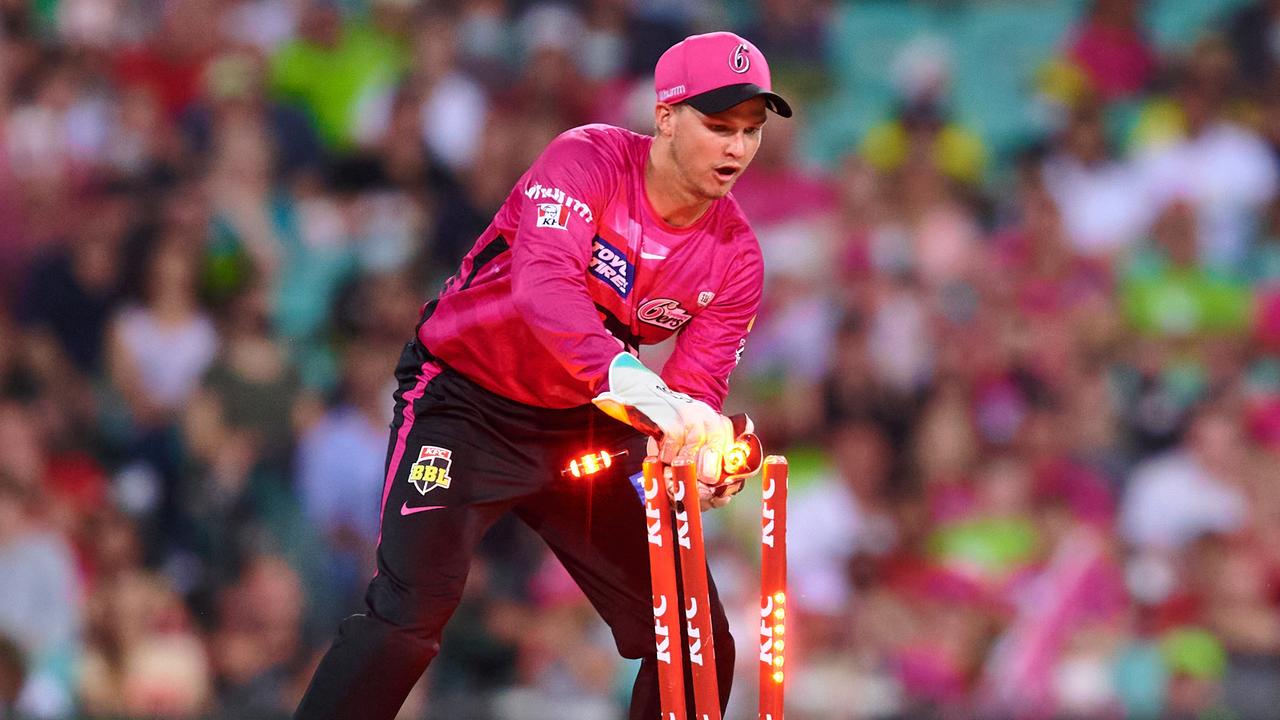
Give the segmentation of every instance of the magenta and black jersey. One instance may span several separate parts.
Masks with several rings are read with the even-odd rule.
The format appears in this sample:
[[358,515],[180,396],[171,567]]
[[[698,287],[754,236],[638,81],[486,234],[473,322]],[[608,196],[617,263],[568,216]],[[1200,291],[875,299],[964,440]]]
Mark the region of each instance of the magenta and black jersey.
[[764,269],[758,242],[732,196],[716,201],[694,225],[678,229],[665,223],[651,210],[644,187],[644,167],[653,138],[606,125],[587,125],[566,132],[553,141],[519,182],[438,298],[425,306],[417,337],[436,358],[495,394],[536,407],[563,408],[585,405],[604,388],[609,363],[618,352],[660,342],[678,332],[675,350],[660,374],[669,385],[719,409],[729,388],[727,380],[739,357],[760,302]]
[[[366,592],[367,611],[346,617],[295,714],[295,720],[391,720],[439,648],[444,626],[462,598],[466,577],[482,536],[497,519],[512,512],[543,539],[609,626],[621,656],[640,659],[628,718],[650,720],[661,714],[645,513],[630,479],[643,463],[646,437],[591,406],[615,355],[679,335],[662,375],[669,385],[720,408],[761,298],[762,262],[758,244],[733,198],[718,200],[689,228],[665,225],[650,209],[642,180],[651,138],[600,124],[571,130],[555,140],[519,183],[438,298],[424,307],[417,342],[408,342],[399,365],[382,500],[376,574]],[[723,606],[711,583],[710,607],[722,712],[727,705],[736,655]],[[586,482],[564,475],[568,462],[588,450],[608,452],[620,460]]]

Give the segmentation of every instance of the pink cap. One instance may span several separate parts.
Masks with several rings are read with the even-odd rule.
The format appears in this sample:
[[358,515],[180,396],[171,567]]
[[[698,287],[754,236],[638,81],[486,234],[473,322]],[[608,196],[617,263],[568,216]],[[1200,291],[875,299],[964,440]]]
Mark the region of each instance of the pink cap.
[[772,92],[770,71],[764,56],[752,43],[731,32],[715,32],[689,37],[671,47],[659,58],[655,70],[655,89],[658,101],[673,104],[685,102],[707,115],[717,113],[757,96],[765,96],[767,108],[784,117],[792,117],[792,108],[782,97]]

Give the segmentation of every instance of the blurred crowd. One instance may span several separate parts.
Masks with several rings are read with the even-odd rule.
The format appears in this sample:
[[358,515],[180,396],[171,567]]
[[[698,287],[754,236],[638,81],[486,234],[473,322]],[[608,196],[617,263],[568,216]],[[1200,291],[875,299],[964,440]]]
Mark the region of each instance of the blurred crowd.
[[[760,154],[734,191],[762,240],[768,271],[765,304],[734,380],[728,409],[751,411],[770,452],[787,452],[792,465],[788,707],[791,718],[1271,718],[1280,704],[1280,52],[1280,1],[1231,2],[1192,42],[1171,52],[1151,43],[1142,0],[1068,1],[1079,11],[1024,91],[1044,124],[1012,150],[956,115],[946,44],[926,35],[902,46],[892,69],[899,95],[893,110],[835,157],[809,157],[803,148],[836,74],[827,51],[846,5],[820,0],[583,0],[553,4],[508,0],[0,0],[0,718],[287,718],[341,617],[358,610],[372,566],[395,361],[418,316],[529,163],[559,131],[593,120],[651,130],[653,61],[687,33],[731,26],[758,44],[800,111],[795,121],[770,120]],[[527,528],[504,521],[485,540],[439,657],[402,712],[403,719],[591,720],[621,717],[633,676],[590,606]],[[744,653],[730,718],[753,715],[759,489],[707,517],[712,562]],[[946,3],[953,12],[981,12],[1001,0]]]

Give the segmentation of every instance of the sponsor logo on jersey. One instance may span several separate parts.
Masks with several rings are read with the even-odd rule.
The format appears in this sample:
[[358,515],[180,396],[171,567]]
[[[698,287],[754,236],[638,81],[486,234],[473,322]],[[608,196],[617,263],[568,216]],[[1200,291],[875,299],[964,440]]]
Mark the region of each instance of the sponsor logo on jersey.
[[566,229],[569,215],[569,210],[563,205],[555,203],[545,203],[537,205],[537,214],[536,227],[541,228],[547,228]]
[[451,450],[431,445],[423,445],[420,450],[418,460],[411,467],[408,479],[422,495],[437,487],[448,489],[451,481],[449,471],[451,464]]
[[590,273],[610,287],[622,297],[626,298],[629,294],[634,276],[634,265],[627,259],[626,255],[601,237],[597,236],[594,240],[589,268]]
[[714,293],[711,291],[706,291],[704,290],[699,293],[697,301],[699,307],[705,308],[709,305],[714,297]]
[[678,301],[667,298],[654,298],[643,303],[637,311],[637,318],[643,322],[663,329],[676,330],[691,319],[690,314],[681,307]]
[[530,199],[535,201],[542,200],[549,200],[564,207],[577,214],[588,223],[594,223],[593,213],[587,204],[569,195],[562,190],[558,188],[544,186],[539,183],[534,183],[526,189],[524,194]]

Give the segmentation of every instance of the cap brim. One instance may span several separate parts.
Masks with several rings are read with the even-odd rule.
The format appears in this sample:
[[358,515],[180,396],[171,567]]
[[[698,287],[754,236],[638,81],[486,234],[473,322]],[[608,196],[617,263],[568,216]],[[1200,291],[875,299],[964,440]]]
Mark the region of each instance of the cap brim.
[[706,115],[725,111],[740,103],[762,95],[766,101],[766,107],[782,117],[792,117],[793,112],[788,102],[779,95],[764,89],[753,83],[743,83],[718,88],[698,94],[683,101]]

